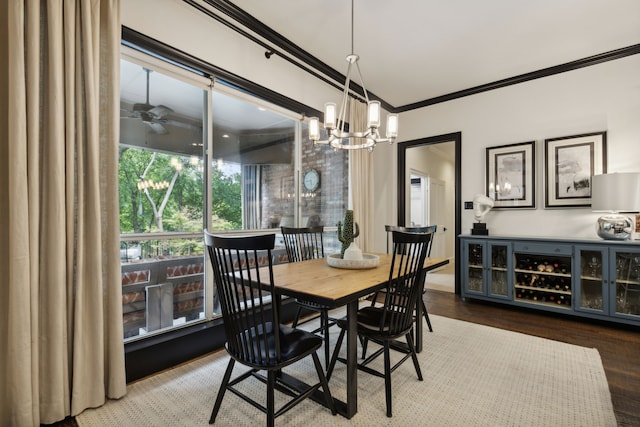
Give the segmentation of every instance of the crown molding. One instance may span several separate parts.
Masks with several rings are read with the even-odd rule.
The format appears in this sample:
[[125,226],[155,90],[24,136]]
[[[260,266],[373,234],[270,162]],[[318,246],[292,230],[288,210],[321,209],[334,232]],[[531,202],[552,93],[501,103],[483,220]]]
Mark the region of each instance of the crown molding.
[[[265,48],[271,54],[277,55],[336,88],[343,89],[335,82],[344,82],[346,77],[280,34],[275,31],[228,0],[201,0],[206,4],[228,18],[247,28],[259,38],[235,25],[194,0],[182,0],[186,3]],[[636,44],[562,64],[534,71],[473,87],[402,106],[393,106],[368,90],[370,99],[374,99],[380,101],[383,108],[392,113],[400,113],[433,105],[542,78],[622,58],[640,53],[640,44]],[[351,81],[350,90],[359,96],[363,96],[363,89],[357,84]]]

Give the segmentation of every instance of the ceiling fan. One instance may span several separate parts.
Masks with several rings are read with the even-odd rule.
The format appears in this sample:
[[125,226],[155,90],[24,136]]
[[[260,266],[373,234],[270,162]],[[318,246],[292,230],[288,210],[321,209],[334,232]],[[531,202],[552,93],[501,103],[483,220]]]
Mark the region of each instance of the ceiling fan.
[[163,125],[170,122],[164,117],[173,112],[172,109],[163,105],[154,106],[149,103],[149,77],[152,70],[145,68],[142,69],[146,72],[146,101],[143,103],[134,103],[132,108],[131,115],[127,118],[138,118],[150,128],[155,134],[166,134],[169,130]]

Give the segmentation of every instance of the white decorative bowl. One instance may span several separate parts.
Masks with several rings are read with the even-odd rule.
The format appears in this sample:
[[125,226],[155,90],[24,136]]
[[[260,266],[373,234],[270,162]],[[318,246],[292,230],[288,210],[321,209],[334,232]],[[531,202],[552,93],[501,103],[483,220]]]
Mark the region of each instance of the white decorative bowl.
[[377,267],[379,263],[379,258],[377,255],[369,254],[362,254],[363,259],[359,260],[347,260],[340,258],[340,254],[331,254],[326,257],[328,265],[335,268],[350,269],[368,269]]

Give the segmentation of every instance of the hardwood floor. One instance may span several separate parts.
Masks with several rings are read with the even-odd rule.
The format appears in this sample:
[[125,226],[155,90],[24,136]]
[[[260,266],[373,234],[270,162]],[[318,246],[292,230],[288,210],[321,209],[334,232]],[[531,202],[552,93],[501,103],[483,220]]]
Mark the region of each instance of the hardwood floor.
[[[619,426],[640,426],[640,328],[636,328],[607,323],[597,322],[575,317],[555,315],[555,314],[470,300],[464,301],[454,293],[428,289],[425,298],[429,313],[555,340],[581,346],[595,348],[599,351],[608,382],[615,413]],[[57,427],[77,427],[75,419],[71,418],[53,425]]]
[[640,426],[640,328],[593,321],[576,317],[561,315],[471,300],[462,301],[458,295],[436,290],[427,290],[426,298],[427,308],[429,313],[555,340],[585,347],[595,348],[599,351],[608,382],[615,414],[619,426]]

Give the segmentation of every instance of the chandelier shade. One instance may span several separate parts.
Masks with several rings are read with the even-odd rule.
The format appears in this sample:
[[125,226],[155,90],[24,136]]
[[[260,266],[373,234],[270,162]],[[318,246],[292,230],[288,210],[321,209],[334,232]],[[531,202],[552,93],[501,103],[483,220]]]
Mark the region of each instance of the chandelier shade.
[[[332,102],[325,103],[324,128],[329,136],[326,140],[320,140],[320,121],[318,117],[311,117],[309,121],[309,138],[314,144],[329,145],[336,151],[343,149],[348,150],[367,149],[371,152],[376,144],[382,142],[394,143],[398,133],[398,114],[388,114],[387,118],[385,139],[380,135],[381,113],[381,103],[376,100],[370,101],[358,63],[359,56],[352,52],[346,58],[348,66],[341,102],[339,108]],[[357,74],[367,107],[366,123],[367,129],[363,132],[347,131],[348,115],[349,89],[353,74]],[[351,47],[353,52],[353,0],[352,0],[351,33]],[[350,122],[350,129],[355,128],[355,124]]]

